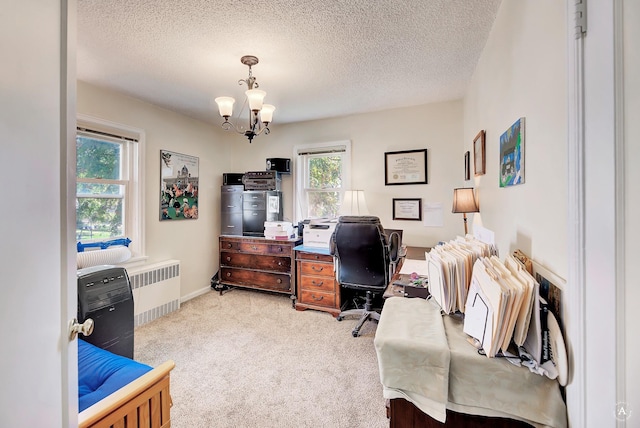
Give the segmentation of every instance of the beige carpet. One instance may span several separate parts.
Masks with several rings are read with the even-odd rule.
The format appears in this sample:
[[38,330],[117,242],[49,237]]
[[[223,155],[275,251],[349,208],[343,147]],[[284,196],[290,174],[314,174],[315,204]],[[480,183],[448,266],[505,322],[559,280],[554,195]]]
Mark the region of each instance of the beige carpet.
[[172,428],[229,427],[342,427],[389,427],[373,342],[376,324],[367,322],[359,338],[352,337],[351,330],[355,324],[355,318],[348,318],[340,322],[327,313],[309,310],[300,312],[292,309],[290,297],[250,290],[234,289],[222,295],[213,291],[184,303],[180,310],[138,328],[135,333],[135,359],[154,367],[168,359],[174,359],[176,366],[171,375]]

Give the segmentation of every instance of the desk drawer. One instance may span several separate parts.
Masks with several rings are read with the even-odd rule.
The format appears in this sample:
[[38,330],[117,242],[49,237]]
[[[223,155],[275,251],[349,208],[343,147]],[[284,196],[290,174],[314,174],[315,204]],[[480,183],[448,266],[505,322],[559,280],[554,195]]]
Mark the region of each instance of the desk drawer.
[[315,291],[306,290],[302,289],[300,292],[300,303],[331,308],[335,307],[336,303],[335,299],[336,297],[334,293],[330,293]]
[[303,251],[299,251],[298,253],[297,251],[297,258],[300,260],[321,261],[322,262],[333,264],[333,256],[331,255],[312,253],[308,253]]
[[291,259],[286,257],[271,256],[229,252],[223,251],[220,256],[220,263],[224,266],[246,268],[257,270],[261,270],[290,273],[291,269]]
[[301,261],[300,264],[301,269],[301,273],[303,276],[307,275],[311,275],[329,277],[334,277],[335,273],[333,263],[327,263],[307,261]]
[[300,278],[300,283],[299,287],[303,290],[314,291],[322,291],[331,293],[335,293],[335,282],[333,277],[306,275],[302,275]]
[[253,270],[222,267],[221,270],[220,282],[224,284],[235,285],[281,292],[291,292],[291,279],[289,275],[256,271]]

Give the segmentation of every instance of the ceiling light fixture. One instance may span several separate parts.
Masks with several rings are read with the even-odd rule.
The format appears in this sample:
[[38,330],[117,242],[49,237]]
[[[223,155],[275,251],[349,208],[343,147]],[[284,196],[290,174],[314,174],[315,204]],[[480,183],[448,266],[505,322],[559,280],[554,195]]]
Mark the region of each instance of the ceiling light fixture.
[[272,119],[275,106],[268,104],[262,104],[266,95],[265,91],[256,88],[260,87],[252,75],[252,66],[256,65],[259,61],[257,57],[250,55],[246,55],[241,58],[241,63],[249,67],[249,75],[247,79],[239,79],[238,85],[246,84],[249,90],[245,91],[246,98],[239,115],[241,114],[248,100],[249,106],[249,127],[245,128],[241,126],[234,125],[229,119],[232,115],[235,98],[225,96],[215,98],[220,115],[225,119],[221,126],[226,130],[233,130],[246,136],[251,144],[254,137],[262,133],[269,134],[270,132],[268,126]]

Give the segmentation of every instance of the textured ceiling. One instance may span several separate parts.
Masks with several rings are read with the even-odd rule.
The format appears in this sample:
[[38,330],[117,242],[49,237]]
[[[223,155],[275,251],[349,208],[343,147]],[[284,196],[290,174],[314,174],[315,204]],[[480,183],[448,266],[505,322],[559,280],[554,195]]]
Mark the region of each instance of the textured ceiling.
[[235,96],[238,111],[246,87],[236,83],[248,76],[248,68],[239,62],[242,55],[256,55],[260,61],[252,70],[261,88],[267,92],[265,102],[276,105],[273,124],[323,118],[462,98],[502,0],[139,0],[78,0],[77,75],[79,80],[115,90],[211,123],[221,123],[213,98],[222,95]]

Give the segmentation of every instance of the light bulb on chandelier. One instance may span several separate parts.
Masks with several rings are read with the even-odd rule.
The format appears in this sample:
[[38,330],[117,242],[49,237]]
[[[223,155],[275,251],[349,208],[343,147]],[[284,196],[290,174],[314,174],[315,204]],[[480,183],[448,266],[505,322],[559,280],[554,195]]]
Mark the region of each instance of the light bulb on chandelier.
[[259,61],[255,56],[248,55],[241,58],[241,62],[249,67],[249,75],[247,79],[239,79],[238,85],[246,84],[248,89],[245,93],[246,98],[245,103],[249,103],[249,124],[248,128],[235,125],[229,120],[233,112],[234,98],[225,96],[215,98],[220,115],[225,119],[221,126],[226,130],[233,130],[246,136],[251,144],[254,137],[262,133],[267,134],[271,133],[268,127],[272,120],[275,107],[269,104],[264,104],[263,101],[266,95],[265,91],[256,88],[260,87],[252,75],[252,66],[256,65]]

